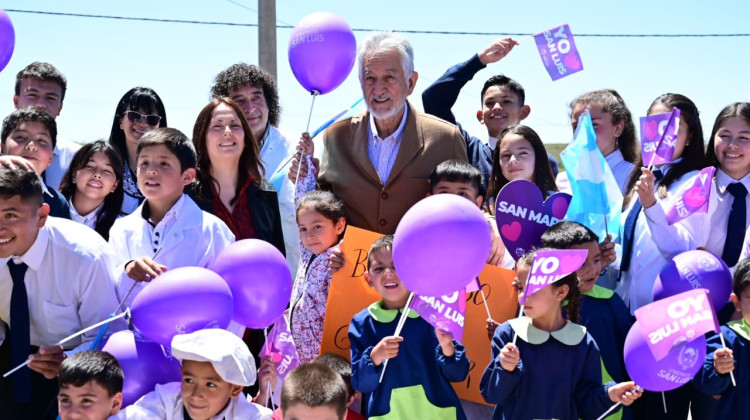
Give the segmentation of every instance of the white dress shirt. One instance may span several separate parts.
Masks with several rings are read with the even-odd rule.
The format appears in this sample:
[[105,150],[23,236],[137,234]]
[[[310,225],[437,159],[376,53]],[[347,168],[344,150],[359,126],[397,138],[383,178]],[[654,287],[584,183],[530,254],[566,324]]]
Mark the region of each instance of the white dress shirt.
[[[665,210],[668,206],[654,206],[644,210],[653,236],[659,239],[656,243],[663,256],[668,259],[679,253],[701,247],[720,258],[723,252],[729,216],[734,197],[726,189],[729,184],[734,182],[742,182],[746,188],[750,191],[750,174],[737,181],[718,168],[712,182],[707,213],[695,213],[671,226],[667,223]],[[747,221],[750,221],[750,204],[747,208]],[[750,203],[750,194],[745,199]],[[669,206],[673,205],[670,200]]]
[[59,186],[64,175],[67,171],[75,153],[81,148],[81,145],[57,136],[56,145],[54,149],[53,159],[51,165],[46,168],[44,172],[46,184],[59,191]]
[[86,215],[80,215],[75,208],[73,204],[72,199],[68,199],[68,203],[70,210],[71,219],[76,222],[83,224],[92,229],[96,229],[95,228],[97,217],[99,213],[103,207],[104,203],[101,204],[93,210]]
[[[28,267],[24,278],[28,296],[30,319],[30,343],[35,346],[52,346],[65,337],[108,318],[118,305],[115,293],[113,277],[115,266],[115,259],[110,248],[98,233],[73,221],[48,216],[45,224],[38,232],[36,240],[23,256],[13,258],[16,263],[24,262]],[[2,258],[0,262],[0,320],[11,326],[13,321],[10,317],[10,303],[13,284],[7,264],[8,258]],[[95,329],[62,345],[65,349],[86,350],[100,330]],[[113,332],[126,327],[119,319],[109,327],[108,332]]]
[[[633,238],[632,251],[629,270],[621,273],[620,280],[615,290],[630,309],[632,314],[637,309],[653,301],[652,294],[653,284],[660,271],[669,261],[665,256],[660,253],[649,225],[645,211],[641,211],[637,218]],[[657,202],[655,206],[661,206],[666,211],[671,202],[673,196],[686,185],[691,185],[698,171],[691,171],[672,183],[667,192],[668,196],[662,199],[657,196]],[[638,196],[634,195],[631,199],[629,206],[622,214],[621,219],[623,226],[625,221],[632,210]],[[663,165],[661,169],[666,176],[669,170],[669,165]],[[617,262],[619,266],[619,257]]]
[[[145,395],[133,404],[124,408],[117,414],[108,418],[112,420],[151,420],[155,419],[166,420],[183,420],[184,403],[181,394],[181,385],[178,381],[156,386],[155,390]],[[248,401],[242,393],[236,397],[230,399],[226,407],[216,415],[209,418],[209,420],[228,420],[232,419],[253,420],[269,420],[272,414],[271,410]]]
[[[208,267],[225,247],[234,242],[234,235],[224,222],[215,216],[201,210],[193,200],[184,194],[158,224],[154,225],[148,217],[148,211],[144,211],[147,201],[141,204],[135,212],[116,220],[110,231],[110,243],[118,259],[118,274],[116,278],[117,295],[120,300],[126,295],[135,282],[125,274],[124,264],[132,260],[146,256],[171,269],[188,266]],[[150,283],[140,282],[135,287],[125,303],[124,307],[130,307],[135,296]]]
[[400,124],[394,133],[389,136],[382,138],[378,135],[374,116],[370,113],[370,121],[368,133],[368,155],[383,184],[387,181],[398,154],[400,144],[403,137],[408,111],[408,104],[405,103],[403,116]]
[[299,231],[296,219],[296,214],[294,202],[294,185],[288,177],[288,168],[283,169],[276,173],[282,163],[296,152],[296,144],[292,144],[284,134],[276,128],[269,125],[263,138],[260,154],[265,170],[265,178],[273,185],[277,192],[282,230],[284,240],[286,259],[292,273],[296,273],[300,258],[299,243]]

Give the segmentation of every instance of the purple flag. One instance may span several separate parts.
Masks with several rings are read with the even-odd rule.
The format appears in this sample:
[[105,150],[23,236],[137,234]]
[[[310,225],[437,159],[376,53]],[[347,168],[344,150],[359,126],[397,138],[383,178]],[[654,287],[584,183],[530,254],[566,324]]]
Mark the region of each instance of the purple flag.
[[521,305],[525,304],[526,297],[530,296],[549,285],[578,270],[584,263],[586,259],[588,250],[567,249],[569,250],[556,250],[540,251],[536,252],[529,274],[524,291],[523,295],[520,300]]
[[466,308],[466,294],[465,290],[461,290],[448,295],[438,297],[420,296],[416,295],[410,307],[416,312],[426,321],[436,328],[451,335],[457,341],[462,341]]
[[694,181],[688,188],[684,188],[679,191],[673,202],[672,206],[667,210],[667,219],[669,226],[684,219],[694,213],[703,213],[707,212],[712,182],[716,168],[714,167],[706,167],[695,176]]
[[643,161],[647,166],[671,163],[674,159],[674,152],[680,124],[680,110],[675,107],[671,113],[659,114],[640,118],[641,130],[641,148]]
[[637,321],[640,325],[648,346],[652,354],[657,361],[667,356],[671,349],[693,340],[710,331],[719,332],[719,326],[709,294],[708,289],[694,289],[651,303],[636,310],[635,314]]
[[481,287],[480,281],[478,277],[476,277],[465,286],[465,292],[468,293],[478,291],[482,288]]
[[283,380],[289,372],[300,364],[296,348],[285,317],[283,314],[278,318],[268,336],[266,345],[264,345],[259,355],[261,357],[271,355],[274,362],[278,379]]
[[571,30],[567,24],[565,24],[539,33],[534,35],[535,40],[539,53],[544,65],[553,81],[557,80],[582,70],[583,68],[580,55],[576,47]]

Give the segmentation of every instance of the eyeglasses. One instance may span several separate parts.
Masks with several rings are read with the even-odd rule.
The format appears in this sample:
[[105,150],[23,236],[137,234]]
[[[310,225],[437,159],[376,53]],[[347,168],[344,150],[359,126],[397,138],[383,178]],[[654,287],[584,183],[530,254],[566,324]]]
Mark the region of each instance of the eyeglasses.
[[124,114],[128,119],[131,123],[137,123],[141,122],[144,117],[147,125],[154,127],[158,125],[162,117],[158,115],[144,115],[138,112],[134,111],[126,111]]

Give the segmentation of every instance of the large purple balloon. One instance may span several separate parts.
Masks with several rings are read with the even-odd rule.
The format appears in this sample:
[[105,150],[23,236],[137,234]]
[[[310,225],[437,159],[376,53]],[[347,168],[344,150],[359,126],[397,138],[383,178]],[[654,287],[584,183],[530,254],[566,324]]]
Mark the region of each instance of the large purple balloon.
[[333,90],[344,82],[353,68],[356,54],[356,41],[351,28],[341,17],[329,12],[317,12],[306,16],[299,21],[295,27],[290,38],[288,54],[289,62],[294,75],[302,86],[311,93],[325,94]]
[[117,332],[110,336],[102,350],[111,354],[118,360],[122,368],[124,377],[123,392],[123,407],[130,405],[147,393],[154,390],[156,384],[162,384],[181,381],[180,365],[178,360],[170,355],[169,350],[130,331],[126,330]]
[[635,322],[628,333],[624,345],[624,359],[627,371],[633,381],[644,389],[655,392],[666,391],[678,388],[692,379],[702,366],[706,351],[706,338],[702,335],[691,341],[672,348],[667,356],[658,361],[653,357],[639,323]]
[[155,279],[136,296],[131,307],[133,325],[148,338],[162,345],[169,346],[174,335],[187,333],[206,328],[227,328],[232,318],[233,297],[230,289],[221,277],[212,271],[201,267],[181,267],[166,272]]
[[653,286],[653,295],[654,301],[668,297],[697,288],[704,288],[709,290],[709,295],[716,311],[720,310],[729,300],[732,289],[732,276],[731,272],[723,260],[706,251],[700,250],[693,250],[679,254],[662,268]]
[[488,224],[479,208],[471,201],[457,195],[449,194],[436,194],[421,200],[408,210],[399,223],[394,236],[393,251],[394,264],[400,279],[408,290],[417,294],[429,296],[439,296],[452,293],[463,288],[483,270],[491,248],[491,236]]
[[0,72],[4,69],[10,60],[14,51],[15,41],[15,34],[12,22],[4,10],[0,9]]
[[267,242],[256,239],[244,239],[236,242],[225,248],[216,259],[210,268],[224,278],[232,292],[234,299],[233,319],[237,322],[250,328],[265,328],[273,324],[276,319],[284,312],[290,300],[292,284],[290,271],[284,256],[272,245]]

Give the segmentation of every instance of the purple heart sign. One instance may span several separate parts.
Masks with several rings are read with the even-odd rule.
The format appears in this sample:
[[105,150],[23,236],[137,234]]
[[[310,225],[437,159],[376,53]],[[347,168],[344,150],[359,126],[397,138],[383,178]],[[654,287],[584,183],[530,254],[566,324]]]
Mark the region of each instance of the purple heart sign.
[[567,24],[564,24],[539,33],[534,35],[535,41],[541,58],[545,67],[553,81],[560,79],[582,70],[583,68],[580,55],[576,47],[571,30]]
[[566,213],[572,197],[566,193],[555,193],[544,201],[541,191],[534,183],[524,180],[516,180],[505,185],[498,195],[496,203],[495,213],[498,229],[508,252],[510,252],[514,260],[517,260],[531,248],[541,246],[541,236],[549,227],[563,220]]

